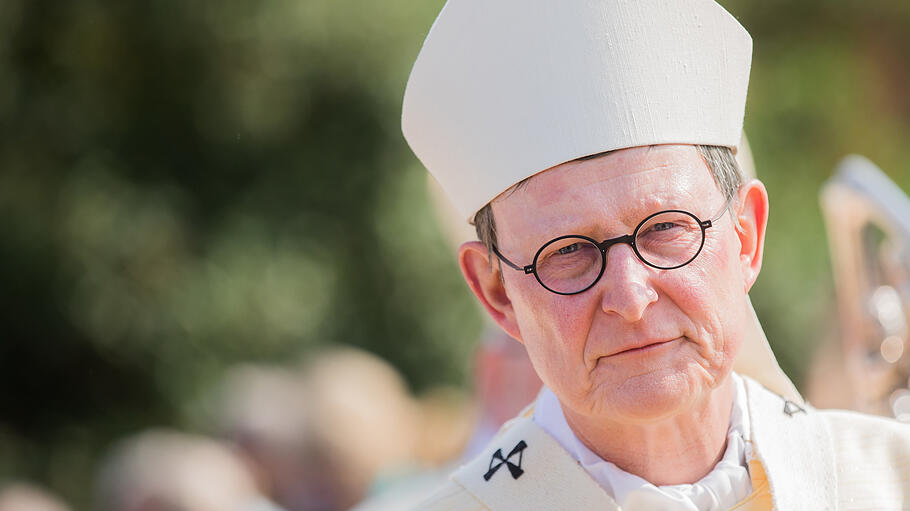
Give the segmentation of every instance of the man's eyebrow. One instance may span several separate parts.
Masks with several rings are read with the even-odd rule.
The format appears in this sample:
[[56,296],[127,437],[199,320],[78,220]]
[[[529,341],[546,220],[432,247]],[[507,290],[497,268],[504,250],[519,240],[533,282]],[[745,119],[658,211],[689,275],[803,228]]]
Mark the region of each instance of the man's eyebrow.
[[630,229],[633,229],[648,216],[663,210],[669,209],[667,204],[653,198],[648,198],[637,202],[626,209],[619,215],[618,219]]

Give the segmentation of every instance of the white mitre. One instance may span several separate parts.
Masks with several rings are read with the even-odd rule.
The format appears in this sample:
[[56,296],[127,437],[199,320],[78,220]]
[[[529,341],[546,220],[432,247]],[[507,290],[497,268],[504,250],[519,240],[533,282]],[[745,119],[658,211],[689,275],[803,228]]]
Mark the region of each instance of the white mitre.
[[[751,61],[752,39],[736,19],[713,0],[575,0],[567,2],[548,0],[449,0],[432,26],[412,70],[403,99],[402,130],[413,151],[438,182],[463,219],[471,219],[478,210],[519,181],[567,161],[605,151],[656,144],[695,144],[724,146],[739,149]],[[799,394],[778,366],[755,315],[755,339],[746,339],[735,369],[754,378],[785,397],[800,402]]]
[[409,78],[403,104],[402,126],[405,138],[466,219],[495,197],[521,180],[546,169],[577,158],[610,150],[654,144],[681,143],[737,147],[740,140],[751,60],[752,41],[748,33],[729,13],[712,0],[574,0],[566,3],[549,0],[450,0],[443,8],[426,39]]

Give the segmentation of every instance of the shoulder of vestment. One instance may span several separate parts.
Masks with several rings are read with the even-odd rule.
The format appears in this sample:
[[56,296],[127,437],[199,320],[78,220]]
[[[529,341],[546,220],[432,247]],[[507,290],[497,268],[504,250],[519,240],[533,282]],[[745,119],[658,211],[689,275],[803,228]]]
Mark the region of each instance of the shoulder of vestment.
[[847,411],[833,410],[817,410],[807,404],[791,401],[766,389],[745,376],[754,445],[771,487],[775,509],[874,509],[879,510],[904,509],[904,501],[910,501],[910,426],[891,419]]
[[423,511],[526,510],[580,509],[596,509],[606,511],[619,511],[616,503],[607,493],[557,441],[535,423],[532,418],[533,409],[529,407],[517,417],[507,422],[479,455],[453,473],[448,482],[418,508]]
[[837,473],[838,500],[844,510],[853,507],[884,510],[905,508],[905,503],[910,502],[910,425],[892,419],[847,411],[832,410],[820,412],[831,433]]

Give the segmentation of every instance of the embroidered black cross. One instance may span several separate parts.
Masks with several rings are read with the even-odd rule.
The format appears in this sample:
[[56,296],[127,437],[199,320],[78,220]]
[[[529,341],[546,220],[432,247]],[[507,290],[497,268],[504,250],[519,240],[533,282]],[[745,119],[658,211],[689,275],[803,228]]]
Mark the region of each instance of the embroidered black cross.
[[[486,481],[488,481],[504,463],[507,466],[513,478],[518,479],[524,472],[521,467],[523,451],[527,446],[525,441],[521,440],[510,452],[504,459],[501,449],[497,449],[492,456],[490,463],[488,472],[483,476]],[[517,453],[519,463],[515,464],[510,461]]]
[[789,417],[791,417],[795,414],[800,413],[807,413],[804,409],[792,401],[786,400],[785,403],[783,412]]

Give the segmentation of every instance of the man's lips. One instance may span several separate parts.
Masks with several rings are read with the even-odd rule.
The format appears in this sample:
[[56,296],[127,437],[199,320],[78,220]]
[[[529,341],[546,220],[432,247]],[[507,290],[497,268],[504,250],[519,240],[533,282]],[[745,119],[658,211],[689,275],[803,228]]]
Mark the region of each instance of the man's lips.
[[659,349],[662,347],[680,339],[681,338],[673,338],[675,339],[661,340],[653,340],[641,342],[623,349],[606,356],[610,357],[619,355],[643,353]]

